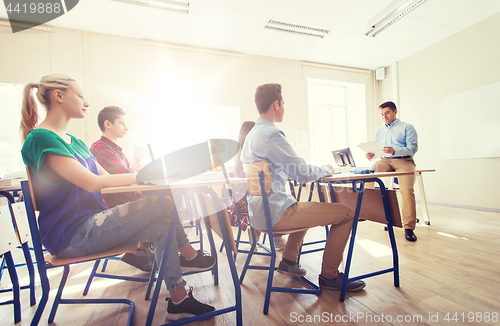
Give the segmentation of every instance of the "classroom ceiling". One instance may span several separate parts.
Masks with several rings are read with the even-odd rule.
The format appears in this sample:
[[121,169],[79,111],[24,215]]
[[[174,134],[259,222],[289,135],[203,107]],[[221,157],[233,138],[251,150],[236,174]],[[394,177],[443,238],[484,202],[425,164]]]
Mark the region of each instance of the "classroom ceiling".
[[[104,33],[206,48],[351,67],[371,69],[388,66],[432,45],[495,14],[500,12],[500,0],[429,0],[375,37],[368,37],[364,35],[367,30],[367,22],[395,0],[189,0],[189,13],[185,14],[140,6],[108,0],[80,0],[77,6],[66,14],[47,24],[51,25]],[[323,38],[286,33],[264,28],[269,19],[325,29],[331,31]],[[7,18],[4,10],[0,16]]]

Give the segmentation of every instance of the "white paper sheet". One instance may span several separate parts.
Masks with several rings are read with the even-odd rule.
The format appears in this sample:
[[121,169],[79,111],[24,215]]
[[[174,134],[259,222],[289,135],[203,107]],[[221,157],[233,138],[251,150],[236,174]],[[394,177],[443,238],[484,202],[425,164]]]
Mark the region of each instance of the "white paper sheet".
[[374,158],[381,157],[387,155],[387,154],[383,152],[383,147],[380,143],[373,141],[368,141],[370,142],[366,142],[358,144],[358,146],[366,152],[371,152],[375,154]]

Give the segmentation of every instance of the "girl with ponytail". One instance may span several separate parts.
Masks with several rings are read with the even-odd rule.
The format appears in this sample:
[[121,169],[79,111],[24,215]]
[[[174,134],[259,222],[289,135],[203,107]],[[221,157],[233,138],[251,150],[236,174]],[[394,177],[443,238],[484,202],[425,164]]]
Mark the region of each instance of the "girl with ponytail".
[[[79,83],[70,77],[62,74],[52,74],[41,78],[40,83],[28,83],[24,90],[21,127],[24,143],[21,151],[24,163],[28,166],[39,211],[39,226],[42,243],[51,254],[61,257],[72,257],[83,256],[106,250],[124,242],[154,242],[156,261],[161,261],[166,240],[167,232],[175,205],[171,196],[165,196],[160,207],[158,197],[145,197],[135,201],[107,209],[100,192],[102,188],[136,184],[136,173],[109,175],[97,162],[84,143],[75,137],[65,132],[71,119],[83,119],[89,106]],[[181,224],[177,222],[175,235],[170,247],[164,280],[171,297],[168,303],[166,318],[174,320],[212,311],[216,308],[197,301],[192,295],[187,293],[182,275],[180,260],[189,265],[190,270],[196,271],[209,270],[215,263],[215,258],[206,256],[194,250],[186,236]],[[47,111],[46,119],[38,125],[38,109],[32,93],[36,90],[37,98]],[[181,253],[181,260],[177,252]]]

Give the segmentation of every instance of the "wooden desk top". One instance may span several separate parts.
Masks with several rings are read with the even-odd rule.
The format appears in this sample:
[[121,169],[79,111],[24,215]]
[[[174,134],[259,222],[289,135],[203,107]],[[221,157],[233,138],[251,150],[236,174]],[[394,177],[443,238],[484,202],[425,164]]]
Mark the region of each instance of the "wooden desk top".
[[18,185],[2,186],[0,186],[0,191],[21,191],[22,189],[21,190],[21,186],[19,183]]
[[434,172],[437,170],[433,169],[418,169],[414,172],[418,173],[427,172]]
[[414,174],[414,172],[375,172],[377,173],[366,174],[344,173],[339,174],[335,174],[331,176],[320,179],[320,181],[339,181],[367,179],[375,178],[390,177],[394,177]]
[[[118,187],[111,187],[102,189],[101,192],[103,194],[116,193],[143,191],[151,191],[173,189],[180,189],[202,187],[206,186],[225,185],[227,184],[227,180],[223,179],[211,180],[206,180],[186,179],[181,181],[170,184],[164,185],[134,185]],[[237,183],[241,184],[247,182],[248,178],[229,178],[229,183],[233,184]]]

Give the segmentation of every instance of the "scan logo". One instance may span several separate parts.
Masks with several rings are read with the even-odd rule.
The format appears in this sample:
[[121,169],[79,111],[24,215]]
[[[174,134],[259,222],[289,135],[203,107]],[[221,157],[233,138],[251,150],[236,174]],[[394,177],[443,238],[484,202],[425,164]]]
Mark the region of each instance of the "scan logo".
[[[45,23],[63,15],[74,8],[78,4],[79,0],[3,0],[9,19],[13,33],[19,32]],[[17,24],[19,23],[25,23],[23,24]]]

